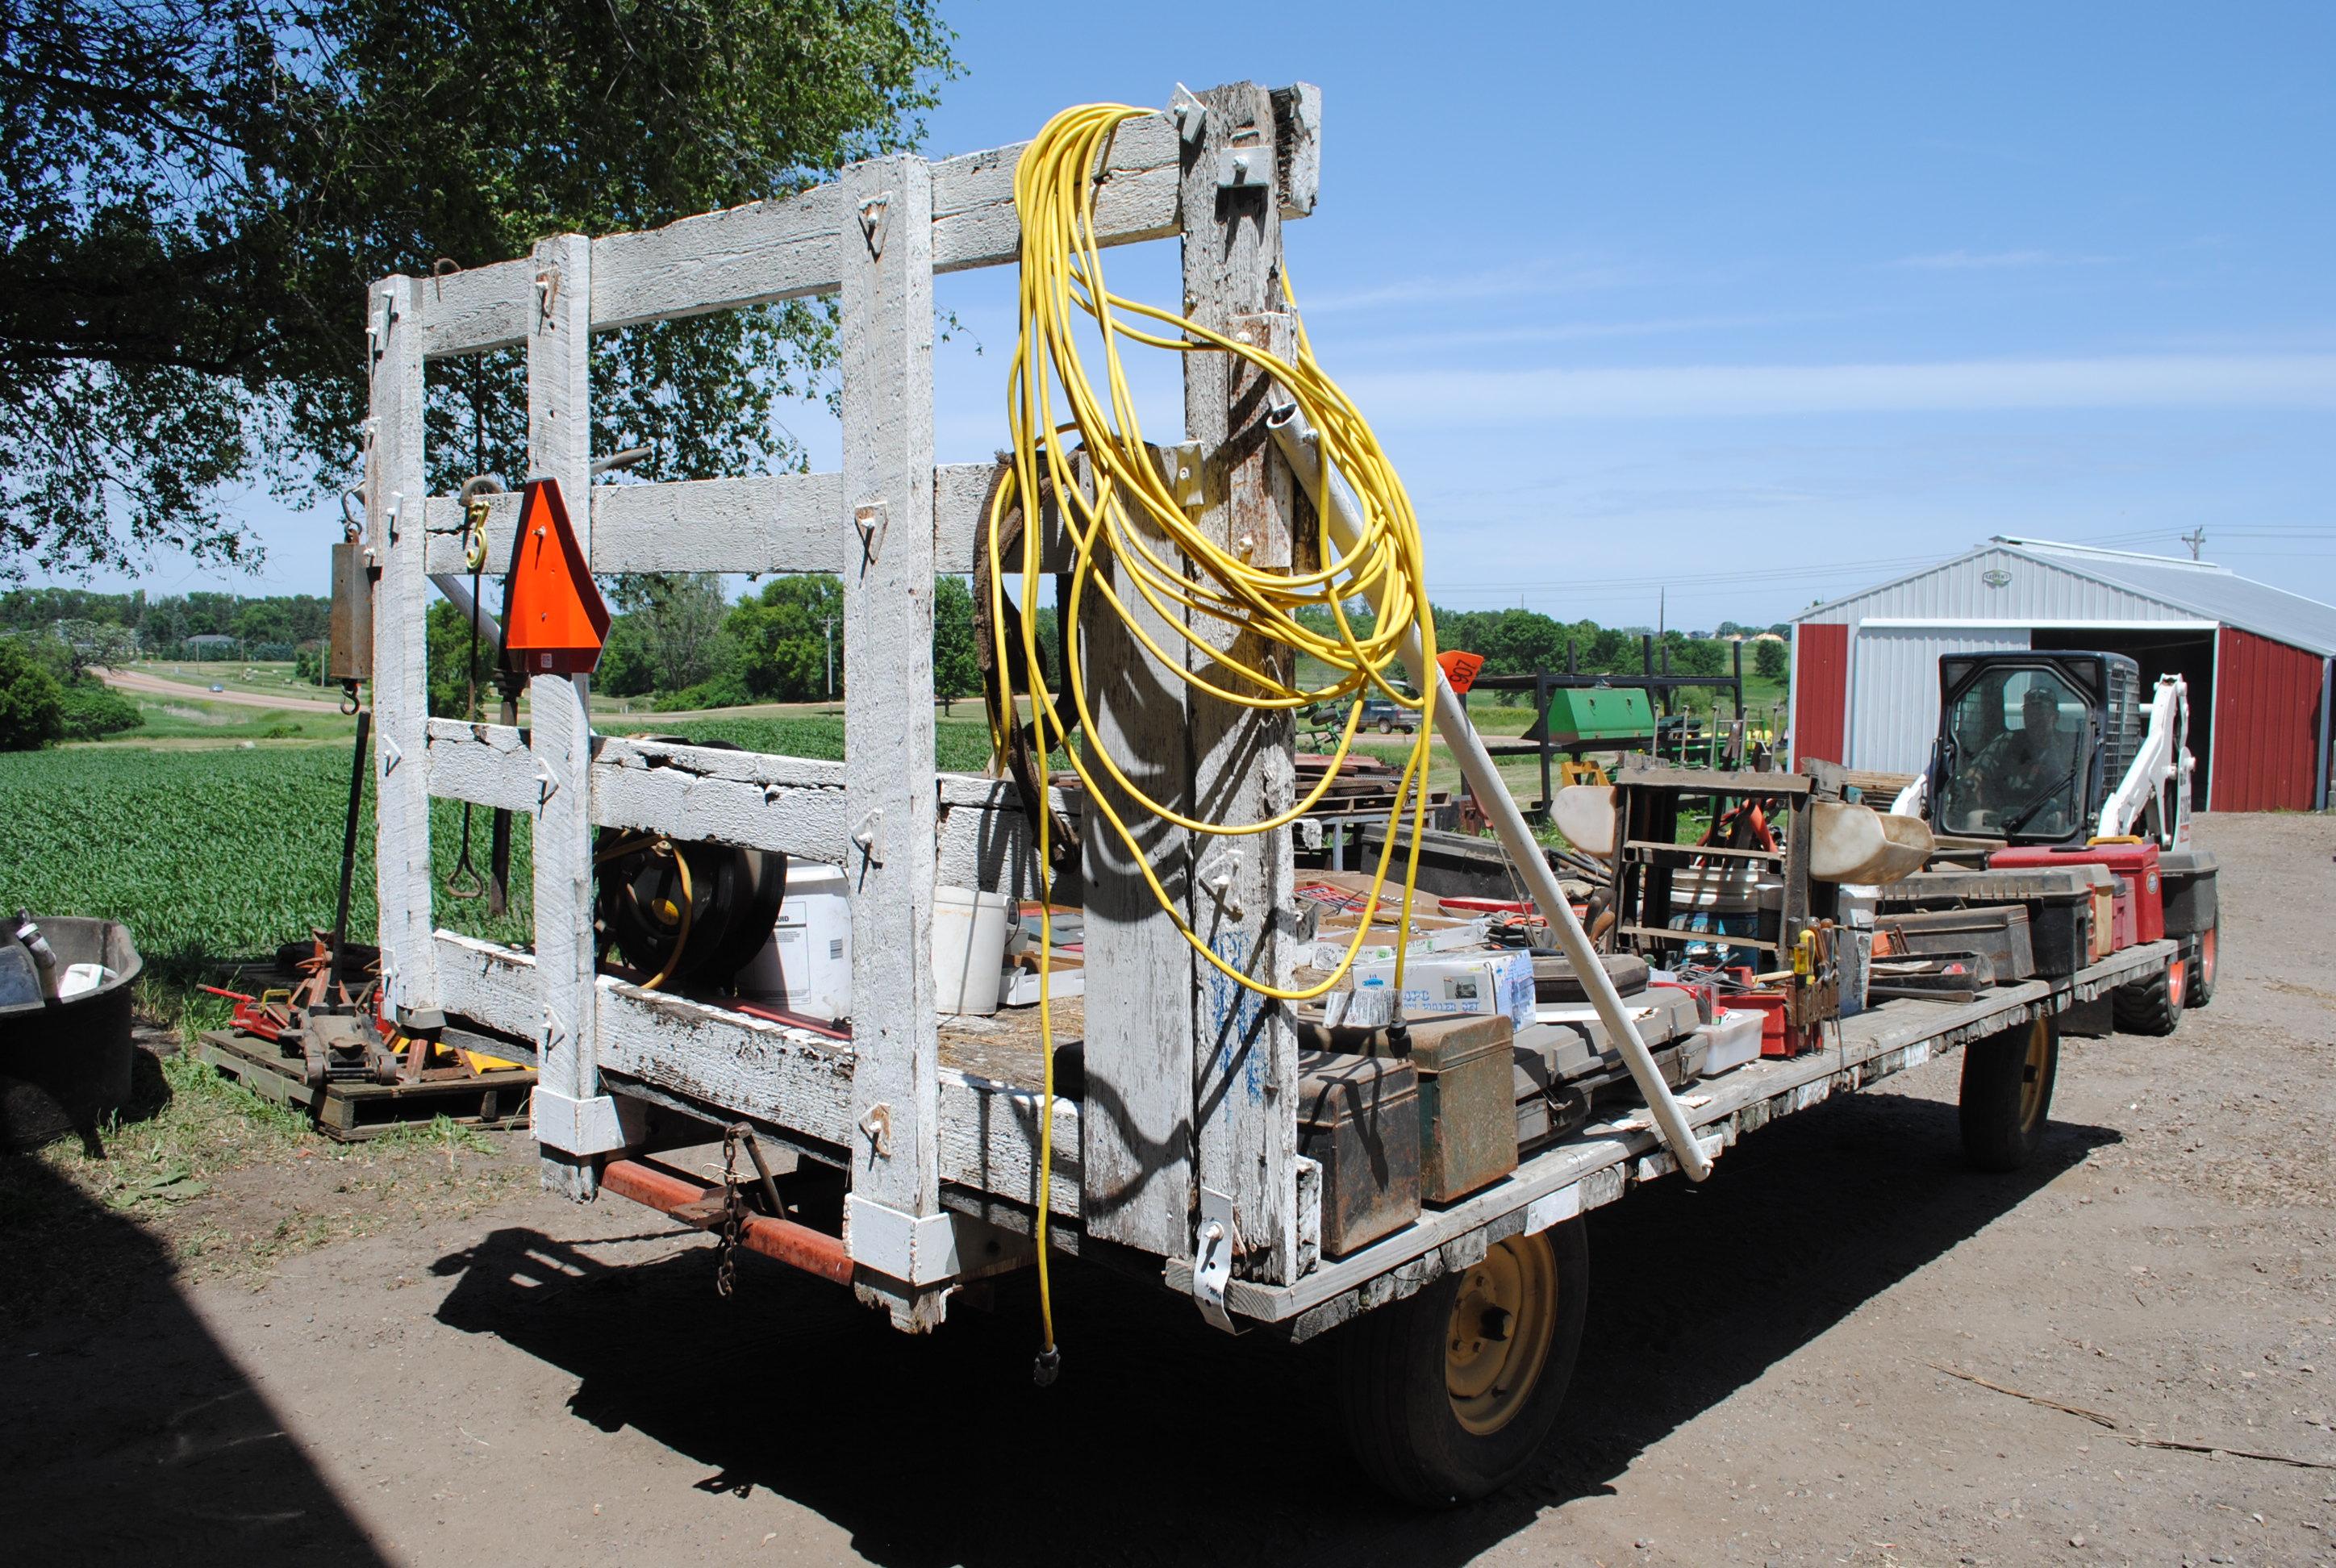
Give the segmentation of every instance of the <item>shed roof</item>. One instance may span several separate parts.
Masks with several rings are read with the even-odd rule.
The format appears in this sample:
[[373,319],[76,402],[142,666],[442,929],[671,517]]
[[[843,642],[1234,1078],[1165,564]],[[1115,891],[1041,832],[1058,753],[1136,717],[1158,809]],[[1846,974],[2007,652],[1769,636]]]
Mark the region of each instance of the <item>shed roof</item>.
[[2220,622],[2324,656],[2336,656],[2336,607],[2245,578],[2212,563],[2010,536],[1997,536],[1987,544],[1949,560],[1802,611],[1796,621],[1825,616],[1847,603],[1990,551],[2001,551],[2126,590],[2193,616]]

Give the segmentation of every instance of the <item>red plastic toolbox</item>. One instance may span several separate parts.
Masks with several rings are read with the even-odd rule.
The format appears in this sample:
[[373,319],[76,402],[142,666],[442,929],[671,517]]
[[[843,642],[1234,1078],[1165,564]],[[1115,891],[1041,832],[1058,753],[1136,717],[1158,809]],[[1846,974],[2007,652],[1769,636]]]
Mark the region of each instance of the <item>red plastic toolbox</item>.
[[2158,846],[2154,842],[2104,842],[2083,846],[2016,846],[1996,852],[1989,858],[1991,868],[2041,867],[2092,862],[2103,864],[2129,889],[2133,913],[2133,942],[2146,943],[2162,940],[2164,929],[2162,888]]

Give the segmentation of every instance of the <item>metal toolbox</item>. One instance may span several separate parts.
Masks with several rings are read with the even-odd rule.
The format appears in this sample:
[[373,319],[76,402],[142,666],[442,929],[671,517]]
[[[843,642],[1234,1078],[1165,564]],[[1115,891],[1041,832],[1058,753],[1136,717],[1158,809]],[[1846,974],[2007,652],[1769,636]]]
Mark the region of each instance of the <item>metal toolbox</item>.
[[1470,1017],[1417,1022],[1411,1027],[1408,1061],[1417,1074],[1420,1140],[1420,1187],[1423,1203],[1443,1204],[1480,1188],[1515,1169],[1518,1151],[1514,1093],[1513,1027],[1506,1018]]
[[1299,1053],[1299,1153],[1322,1167],[1321,1250],[1326,1258],[1346,1254],[1416,1221],[1420,1209],[1420,1126],[1416,1073],[1406,1059],[1324,1052]]
[[2090,864],[1947,872],[1921,872],[1879,889],[1875,924],[1883,926],[1902,917],[1906,909],[1934,910],[2019,903],[2027,910],[2035,974],[2049,978],[2065,978],[2106,953],[2106,948],[2095,950],[2092,879],[2105,874],[2099,866]]
[[2027,908],[2023,905],[2000,905],[1978,908],[1924,911],[1892,910],[1876,915],[1876,930],[1889,935],[1893,956],[1922,956],[1969,953],[1983,954],[1989,960],[1995,983],[2012,983],[2038,973]]

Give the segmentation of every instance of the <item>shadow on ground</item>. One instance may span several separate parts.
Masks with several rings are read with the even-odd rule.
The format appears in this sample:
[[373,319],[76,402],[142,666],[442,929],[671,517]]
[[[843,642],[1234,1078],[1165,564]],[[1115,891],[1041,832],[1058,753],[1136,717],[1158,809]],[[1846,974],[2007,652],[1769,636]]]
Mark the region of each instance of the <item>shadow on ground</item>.
[[36,1160],[20,1155],[5,1161],[1,1229],[14,1233],[34,1220],[73,1232],[74,1265],[116,1283],[105,1311],[67,1314],[1,1344],[0,1519],[5,1522],[0,1557],[23,1563],[149,1563],[184,1564],[324,1562],[359,1567],[383,1559],[261,1396],[170,1283],[171,1266],[161,1243],[129,1220],[96,1203]]
[[1594,1290],[1581,1369],[1560,1432],[1533,1472],[1505,1494],[1454,1514],[1416,1514],[1382,1500],[1349,1468],[1325,1396],[1334,1339],[1292,1349],[1260,1333],[1228,1341],[1163,1290],[1089,1269],[1062,1269],[1056,1296],[1065,1376],[1052,1390],[1030,1385],[1036,1298],[1003,1292],[995,1314],[958,1309],[942,1332],[921,1340],[898,1337],[844,1292],[749,1256],[735,1298],[715,1297],[710,1251],[631,1269],[611,1268],[530,1230],[503,1230],[438,1266],[460,1276],[439,1317],[462,1330],[492,1334],[579,1377],[574,1414],[608,1431],[627,1425],[704,1464],[707,1508],[767,1488],[850,1530],[858,1552],[891,1568],[1030,1563],[1460,1563],[1524,1526],[1544,1506],[1605,1489],[1639,1453],[2009,1210],[2116,1135],[2102,1128],[2057,1126],[2036,1164],[2019,1176],[1975,1176],[1960,1163],[1953,1105],[1875,1093],[1776,1125],[1735,1152],[1706,1188],[1665,1182],[1591,1217]]

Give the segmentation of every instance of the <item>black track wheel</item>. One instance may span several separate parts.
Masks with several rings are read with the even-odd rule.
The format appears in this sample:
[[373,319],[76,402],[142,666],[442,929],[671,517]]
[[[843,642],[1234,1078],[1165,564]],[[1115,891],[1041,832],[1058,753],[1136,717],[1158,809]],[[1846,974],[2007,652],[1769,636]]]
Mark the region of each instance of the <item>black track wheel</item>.
[[2185,977],[2185,1007],[2191,1010],[2209,1006],[2214,993],[2218,959],[2218,920],[2201,932],[2195,933],[2185,940],[2186,972]]
[[1511,1480],[1530,1463],[1553,1427],[1578,1359],[1586,1304],[1589,1252],[1582,1223],[1578,1218],[1538,1233],[1494,1242],[1482,1261],[1442,1278],[1408,1298],[1371,1310],[1340,1334],[1338,1362],[1339,1402],[1350,1444],[1365,1473],[1387,1491],[1416,1506],[1448,1508],[1484,1495]]
[[2186,995],[2186,962],[2178,955],[2163,969],[2146,979],[2113,989],[2112,1010],[2116,1030],[2122,1033],[2156,1037],[2171,1036],[2178,1027]]
[[2010,1172],[2024,1167],[2043,1139],[2057,1075],[2059,1039],[2057,1019],[2041,1017],[1973,1043],[1966,1048],[1961,1092],[1961,1127],[1966,1159],[1981,1171]]

